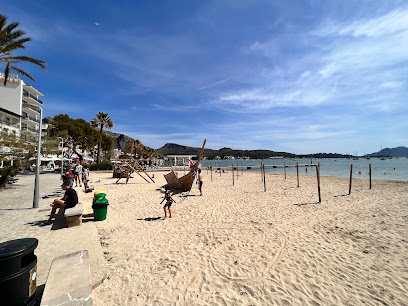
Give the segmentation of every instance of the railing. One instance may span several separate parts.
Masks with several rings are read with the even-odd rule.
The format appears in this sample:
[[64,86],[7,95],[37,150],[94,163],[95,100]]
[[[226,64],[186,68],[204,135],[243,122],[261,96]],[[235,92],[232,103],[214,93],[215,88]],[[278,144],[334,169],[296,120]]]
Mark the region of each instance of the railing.
[[[11,79],[19,79],[18,75],[16,74],[9,74],[8,78]],[[4,78],[5,76],[5,74],[4,73],[0,73],[0,77]]]
[[37,129],[33,128],[35,127],[28,126],[24,126],[26,127],[22,127],[21,129],[22,131],[26,131],[29,130],[27,131],[37,132]]
[[9,121],[5,119],[4,118],[1,122],[1,123],[6,125],[10,127],[13,127],[18,128],[19,124],[17,123],[12,123]]
[[26,119],[28,119],[35,122],[39,123],[39,119],[36,119],[36,117],[29,116],[28,114],[23,113],[22,117]]
[[42,112],[40,110],[40,109],[34,107],[36,106],[32,105],[29,103],[25,101],[23,101],[23,108],[32,110],[38,113]]
[[43,104],[43,102],[37,97],[33,95],[28,93],[28,92],[24,90],[23,92],[23,96],[28,97],[30,97],[41,104]]

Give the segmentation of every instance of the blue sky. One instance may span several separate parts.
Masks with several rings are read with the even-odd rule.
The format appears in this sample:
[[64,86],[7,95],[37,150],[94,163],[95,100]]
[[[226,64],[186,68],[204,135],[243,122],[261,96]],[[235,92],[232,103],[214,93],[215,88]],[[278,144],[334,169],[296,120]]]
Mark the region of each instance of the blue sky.
[[1,0],[1,13],[9,17],[9,21],[18,21],[33,41],[27,44],[26,54],[47,61],[48,73],[32,65],[22,65],[38,79],[35,83],[27,81],[44,94],[45,115],[52,116],[59,113],[66,113],[75,118],[92,119],[98,111],[108,112],[115,124],[112,131],[138,138],[146,145],[157,148],[169,142],[198,147],[206,137],[208,148],[265,149],[298,153],[332,152],[365,154],[378,151],[382,147],[408,146],[408,85],[408,3],[404,1],[353,0],[229,1],[6,1]]

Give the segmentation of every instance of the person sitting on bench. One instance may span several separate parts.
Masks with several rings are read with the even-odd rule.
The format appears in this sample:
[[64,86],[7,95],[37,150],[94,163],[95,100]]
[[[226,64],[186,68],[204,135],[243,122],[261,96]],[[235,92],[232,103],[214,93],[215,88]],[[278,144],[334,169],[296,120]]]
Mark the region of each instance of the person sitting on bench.
[[63,198],[61,199],[55,199],[52,204],[49,205],[52,207],[51,213],[49,219],[44,223],[48,224],[52,224],[52,219],[55,215],[57,207],[58,208],[64,208],[66,209],[74,207],[78,204],[78,197],[77,193],[75,189],[71,188],[70,183],[69,181],[65,181],[61,186],[64,191],[65,189],[65,193]]

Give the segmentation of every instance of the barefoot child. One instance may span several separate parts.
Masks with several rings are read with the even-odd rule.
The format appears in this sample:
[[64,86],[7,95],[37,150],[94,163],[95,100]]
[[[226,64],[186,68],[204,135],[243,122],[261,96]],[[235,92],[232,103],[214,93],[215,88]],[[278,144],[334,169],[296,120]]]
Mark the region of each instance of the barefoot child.
[[163,199],[160,203],[161,204],[165,199],[166,201],[166,202],[163,208],[164,209],[165,217],[165,218],[167,217],[167,213],[166,208],[167,207],[169,214],[169,218],[171,218],[171,212],[170,208],[173,202],[177,202],[171,197],[170,192],[171,191],[167,190],[165,191],[165,195]]

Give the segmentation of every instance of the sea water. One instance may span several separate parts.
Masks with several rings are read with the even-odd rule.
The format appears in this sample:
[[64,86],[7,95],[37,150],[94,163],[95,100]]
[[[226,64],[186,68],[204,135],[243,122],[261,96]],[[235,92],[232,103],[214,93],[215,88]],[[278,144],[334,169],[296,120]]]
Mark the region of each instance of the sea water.
[[230,169],[232,165],[241,169],[241,164],[244,171],[260,171],[260,166],[262,162],[265,166],[265,171],[269,173],[284,173],[283,163],[289,166],[286,170],[287,174],[296,174],[296,163],[299,163],[299,175],[316,175],[316,168],[309,165],[320,163],[320,176],[350,177],[350,165],[353,165],[353,177],[358,178],[369,178],[369,164],[371,164],[372,174],[372,179],[395,180],[408,181],[408,158],[403,157],[399,158],[395,158],[382,160],[378,158],[365,159],[365,158],[354,159],[334,158],[326,159],[275,159],[253,160],[205,160],[201,161],[201,168],[213,166],[213,169],[220,167]]

